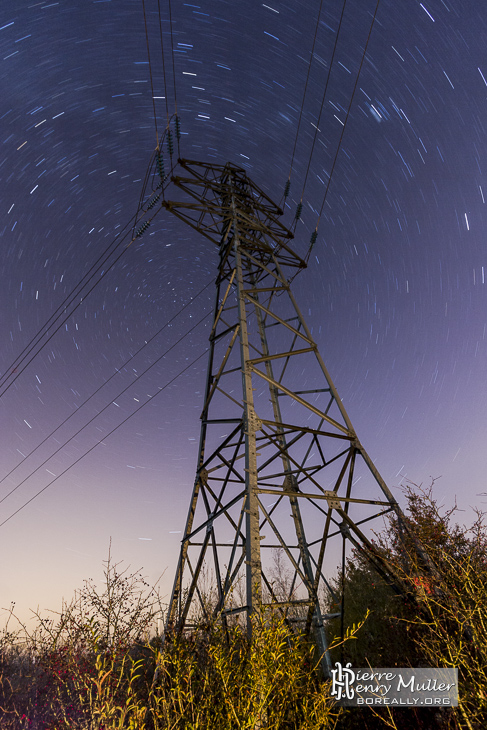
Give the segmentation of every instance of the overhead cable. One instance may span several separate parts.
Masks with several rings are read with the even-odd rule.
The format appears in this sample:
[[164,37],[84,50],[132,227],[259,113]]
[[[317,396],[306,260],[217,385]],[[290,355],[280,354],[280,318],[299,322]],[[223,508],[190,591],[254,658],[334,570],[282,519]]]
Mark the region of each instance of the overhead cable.
[[[72,441],[88,426],[110,407],[115,402],[112,398],[107,405],[80,428],[55,451],[39,465],[14,488],[0,500],[1,504],[32,476],[41,468],[46,464]],[[208,314],[207,312],[195,325],[183,335],[157,359],[149,366],[132,382],[121,391],[114,399],[118,399],[157,364],[198,326],[207,318]],[[141,408],[139,408],[130,415],[134,415]],[[129,419],[124,419],[123,423]]]
[[152,72],[152,67],[150,53],[150,48],[148,31],[146,13],[145,4],[145,0],[142,0],[143,12],[145,29],[146,43],[148,59],[150,80],[151,92],[152,103],[156,137],[156,144],[157,150],[159,147],[159,137],[157,123],[154,88]]
[[[104,268],[110,258],[122,244],[127,237],[127,233],[120,238],[120,234],[133,222],[137,220],[140,210],[140,205],[137,212],[116,236],[103,253],[94,263],[36,334],[8,367],[0,379],[0,398],[5,394],[22,373],[44,348],[48,343],[120,259],[138,236],[137,232],[112,262]],[[89,283],[101,270],[100,277],[91,287],[88,291],[84,292]],[[61,318],[61,322],[52,333],[48,336],[50,330]],[[79,302],[67,312],[68,308],[72,306],[77,297],[81,297]],[[34,349],[38,348],[31,357],[27,359]],[[151,217],[149,223],[155,217],[156,213]],[[44,337],[44,342],[40,344]]]
[[77,464],[123,425],[157,396],[173,383],[176,379],[182,375],[188,370],[209,351],[206,349],[188,365],[162,387],[159,388],[148,400],[140,406],[107,434],[58,475],[22,505],[0,524],[0,528],[3,526],[45,491],[54,483],[70,470],[74,466]]
[[320,0],[319,10],[315,29],[306,78],[298,121],[295,139],[292,154],[288,179],[286,183],[284,193],[279,205],[280,208],[283,201],[289,194],[290,190],[294,159],[297,145],[298,137],[300,129],[304,106],[312,62],[314,55],[314,50],[319,26],[321,15],[323,0]]
[[[152,336],[128,359],[103,383],[87,398],[48,435],[0,480],[0,485],[42,446],[68,422],[93,398],[125,368],[133,360],[179,316],[185,309],[195,302],[198,298],[210,285],[211,281],[204,287],[188,302]],[[1,503],[9,494],[0,500]],[[52,454],[50,458],[55,455]]]
[[344,0],[340,18],[328,71],[323,94],[319,113],[316,125],[310,154],[300,199],[295,217],[294,226],[295,227],[302,211],[304,194],[309,172],[315,146],[319,129],[321,117],[324,105],[336,52],[346,5],[346,0]]
[[368,35],[360,63],[355,83],[350,100],[345,119],[343,123],[341,134],[333,162],[325,191],[316,226],[311,235],[310,245],[305,260],[308,261],[315,243],[317,239],[318,229],[322,215],[330,185],[338,157],[352,105],[357,88],[361,72],[366,56],[369,43],[380,2],[380,0],[377,0]]

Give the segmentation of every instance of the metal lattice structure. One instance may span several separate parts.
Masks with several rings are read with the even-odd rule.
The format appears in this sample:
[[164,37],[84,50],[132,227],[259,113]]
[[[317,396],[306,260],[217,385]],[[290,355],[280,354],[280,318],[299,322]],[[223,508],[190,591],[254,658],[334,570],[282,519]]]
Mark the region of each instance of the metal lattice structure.
[[[324,574],[327,556],[339,557],[345,537],[367,556],[381,574],[398,584],[398,578],[367,536],[368,529],[378,517],[392,511],[403,517],[396,501],[358,439],[316,345],[293,296],[289,281],[306,263],[289,246],[294,235],[278,220],[282,212],[247,176],[244,170],[230,164],[223,166],[180,160],[181,173],[171,179],[184,201],[165,201],[162,205],[212,242],[219,250],[216,292],[196,476],[168,613],[168,627],[181,631],[191,625],[196,612],[208,620],[243,613],[249,618],[256,609],[268,605],[280,610],[289,621],[302,621],[329,663],[322,605],[323,590],[331,590]],[[285,597],[276,587],[272,572],[272,550],[280,549],[290,577]],[[210,607],[206,597],[208,569],[217,601]]]

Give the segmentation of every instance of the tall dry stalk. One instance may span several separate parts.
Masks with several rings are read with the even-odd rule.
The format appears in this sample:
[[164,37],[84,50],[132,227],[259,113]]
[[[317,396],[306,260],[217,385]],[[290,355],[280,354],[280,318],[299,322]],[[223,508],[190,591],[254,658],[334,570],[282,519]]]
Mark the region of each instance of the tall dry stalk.
[[[0,660],[0,727],[4,730],[154,730],[233,730],[237,728],[257,730],[325,730],[333,727],[340,711],[333,707],[327,684],[320,677],[314,648],[301,637],[296,636],[277,616],[255,617],[254,641],[249,645],[244,629],[236,624],[225,629],[218,623],[212,626],[206,621],[188,636],[168,637],[164,645],[148,631],[157,619],[158,604],[137,575],[128,576],[109,560],[105,563],[105,588],[99,593],[91,582],[54,618],[46,619],[35,613],[37,625],[22,636],[4,632]],[[159,680],[152,681],[157,667]]]

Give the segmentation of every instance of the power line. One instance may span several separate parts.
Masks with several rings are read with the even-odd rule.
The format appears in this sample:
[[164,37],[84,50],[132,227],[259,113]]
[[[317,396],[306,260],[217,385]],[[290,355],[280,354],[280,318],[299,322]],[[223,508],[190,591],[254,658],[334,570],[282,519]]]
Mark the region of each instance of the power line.
[[311,236],[311,242],[306,257],[306,261],[308,261],[313,247],[316,241],[318,229],[328,192],[342,142],[347,123],[355,94],[357,89],[361,71],[363,66],[377,13],[379,8],[380,0],[377,0],[368,35],[360,63],[355,83],[350,100],[345,119],[343,125],[339,141],[326,187],[316,226]]
[[[72,413],[66,418],[47,436],[0,480],[0,484],[2,483],[28,459],[77,413],[115,377],[141,352],[157,337],[188,307],[195,302],[202,293],[209,287],[212,282],[211,281],[204,287],[151,337],[127,360],[103,383]],[[12,492],[0,500],[0,503],[4,501]],[[53,453],[48,459],[55,455]]]
[[[59,306],[56,310],[37,333],[24,348],[0,379],[0,388],[5,386],[0,394],[0,398],[5,394],[23,372],[79,307],[90,293],[95,289],[104,277],[115,265],[134,241],[141,235],[141,231],[135,233],[129,242],[107,268],[102,271],[100,277],[86,293],[82,295],[79,302],[66,314],[67,309],[72,305],[76,297],[82,294],[83,290],[106,263],[109,259],[121,245],[126,238],[127,234],[120,239],[118,233],[110,244]],[[31,357],[27,359],[33,351],[48,334],[50,328],[54,326],[65,313],[66,315],[62,321]],[[136,221],[140,211],[140,204],[137,212],[124,227],[123,231],[134,221]],[[143,225],[147,228],[157,212]],[[15,374],[15,375],[6,386],[10,377]],[[17,369],[23,364],[21,371]],[[112,251],[109,250],[116,244]]]
[[[43,337],[52,325],[62,314],[70,304],[69,299],[76,296],[81,292],[76,291],[80,286],[84,285],[85,280],[89,281],[104,264],[113,252],[109,252],[114,243],[118,243],[116,247],[121,244],[125,237],[119,238],[120,234],[136,219],[136,213],[122,230],[117,235],[90,268],[82,278],[65,298],[54,312],[30,341],[7,368],[3,375],[0,378],[0,387],[4,384],[22,361],[31,351],[36,344],[37,339]],[[100,265],[97,270],[98,263]],[[93,272],[91,276],[88,275]]]
[[320,122],[325,100],[337,47],[346,5],[346,0],[344,0],[338,27],[336,35],[332,54],[326,80],[319,113],[315,129],[315,132],[307,167],[300,200],[298,206],[295,218],[294,227],[295,228],[301,212],[303,199],[311,163],[319,129]]
[[[14,488],[0,500],[1,504],[35,474],[38,470],[44,466],[82,432],[86,428],[111,406],[114,401],[110,398],[110,402],[105,406],[87,422],[56,450],[39,465]],[[208,314],[205,314],[191,329],[182,336],[169,348],[137,377],[135,381],[126,386],[122,391],[115,396],[115,400],[119,398],[136,383],[184,339],[200,324],[205,320]]]
[[155,103],[154,90],[150,52],[149,40],[147,22],[145,6],[145,0],[142,0],[143,11],[145,30],[146,41],[149,69],[151,91],[153,111],[157,145],[156,145],[159,149],[159,138],[157,124],[157,120]]
[[[81,305],[85,299],[98,285],[103,278],[113,267],[120,259],[131,244],[136,239],[132,239],[117,257],[103,273],[100,277],[74,307],[70,311],[39,348],[23,366],[19,372],[17,372],[18,366],[15,369],[16,375],[0,394],[0,398],[7,392],[29,365],[52,339],[59,330]],[[21,363],[25,361],[34,348],[39,343],[35,343],[22,359]],[[42,336],[47,336],[48,329]],[[59,315],[56,320],[57,321],[63,315]],[[95,272],[88,281],[92,279],[96,272]],[[65,309],[63,313],[67,311]]]
[[288,179],[286,183],[284,193],[281,199],[279,207],[281,207],[283,200],[289,195],[291,178],[298,137],[301,123],[305,100],[312,62],[314,55],[314,50],[318,31],[322,8],[323,0],[320,0],[320,4],[311,51],[307,74],[303,94],[301,106],[293,149],[292,154]]
[[140,406],[107,434],[99,441],[95,444],[49,483],[40,490],[0,524],[0,528],[4,525],[33,501],[41,494],[45,491],[55,482],[70,470],[74,466],[79,463],[82,459],[90,453],[101,443],[115,432],[131,418],[155,398],[159,394],[163,391],[179,377],[183,374],[208,352],[208,349],[203,352],[173,378],[151,396],[145,403]]
[[[178,120],[177,93],[176,86],[175,63],[173,32],[172,10],[171,5],[171,0],[168,1],[170,28],[171,51],[173,74],[174,99],[175,103],[175,112],[176,120]],[[176,122],[177,141],[178,147],[178,156],[180,156],[180,136],[178,132],[178,122]],[[171,137],[171,133],[168,128],[168,143],[171,159],[171,164],[172,166]]]
[[164,87],[165,101],[167,124],[167,130],[169,127],[169,109],[168,102],[167,93],[166,72],[165,67],[164,48],[162,30],[162,22],[161,13],[160,0],[158,0],[158,8],[159,30],[160,34],[161,56],[162,60],[163,80]]

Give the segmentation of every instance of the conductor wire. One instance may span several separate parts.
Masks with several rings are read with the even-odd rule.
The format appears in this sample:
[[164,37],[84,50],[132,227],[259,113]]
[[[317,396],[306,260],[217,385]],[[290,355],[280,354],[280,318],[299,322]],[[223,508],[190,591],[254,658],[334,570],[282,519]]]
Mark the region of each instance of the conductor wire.
[[[324,89],[320,110],[315,128],[315,132],[307,167],[300,200],[301,207],[303,199],[315,146],[319,131],[319,127],[330,78],[337,47],[346,5],[346,0],[344,0],[334,45]],[[295,218],[294,229],[295,230],[297,222]]]
[[159,394],[175,381],[179,377],[183,374],[208,352],[208,349],[204,351],[182,370],[162,387],[157,390],[151,397],[128,416],[119,424],[114,428],[99,441],[83,454],[74,462],[28,500],[0,524],[0,528],[4,525],[45,491],[54,483],[65,474],[74,466],[79,463],[82,459],[90,453],[123,425],[131,418],[149,403]]
[[142,0],[145,31],[147,51],[149,67],[149,71],[150,81],[153,112],[155,128],[156,136],[157,148],[159,148],[159,137],[157,123],[157,119],[155,102],[153,81],[151,60],[150,53],[150,49],[148,31],[146,13],[145,4],[145,0]]
[[366,57],[367,51],[380,2],[380,0],[377,0],[368,35],[360,63],[355,83],[350,100],[343,126],[328,180],[320,210],[315,229],[312,235],[312,242],[305,257],[305,261],[308,262],[317,234],[323,211],[333,175],[346,128],[355,94],[357,89],[362,68]]
[[[152,342],[156,338],[189,306],[209,287],[212,282],[211,281],[204,287],[153,335],[129,358],[103,383],[72,413],[67,417],[46,437],[0,480],[0,485],[18,468],[44,444],[77,413],[114,378]],[[17,487],[13,491],[0,500],[1,504]]]
[[165,97],[166,117],[167,121],[166,124],[166,128],[169,128],[169,124],[170,120],[169,115],[169,110],[167,94],[166,71],[165,66],[164,47],[162,31],[162,22],[161,13],[160,0],[158,0],[158,10],[159,28],[160,36],[161,54],[163,75],[164,93]]
[[[0,501],[2,503],[40,469],[46,464],[66,446],[88,426],[94,421],[114,403],[112,398],[109,403],[86,423],[63,444],[39,465],[15,487],[6,495]],[[137,377],[137,379],[124,388],[115,398],[118,399],[158,363],[185,338],[200,324],[207,318],[208,314],[207,312],[195,325],[183,335]],[[109,435],[115,431],[119,427],[129,419],[127,418],[108,434]],[[134,415],[141,408],[139,407],[130,415]],[[57,477],[58,479],[67,469]],[[105,439],[101,439],[96,445],[99,443]],[[90,453],[91,449],[84,454]],[[77,463],[76,460],[71,466]],[[39,494],[45,490],[40,490]],[[5,523],[0,523],[0,527]],[[147,405],[145,403],[141,405]],[[53,483],[54,479],[50,484]]]
[[[303,94],[297,129],[292,154],[288,179],[288,188],[290,183],[293,167],[299,132],[301,124],[305,100],[309,79],[312,61],[314,54],[314,50],[318,31],[322,8],[323,0],[320,0],[319,10],[315,30],[310,56],[305,84]],[[285,195],[282,196],[279,207],[281,207]]]

